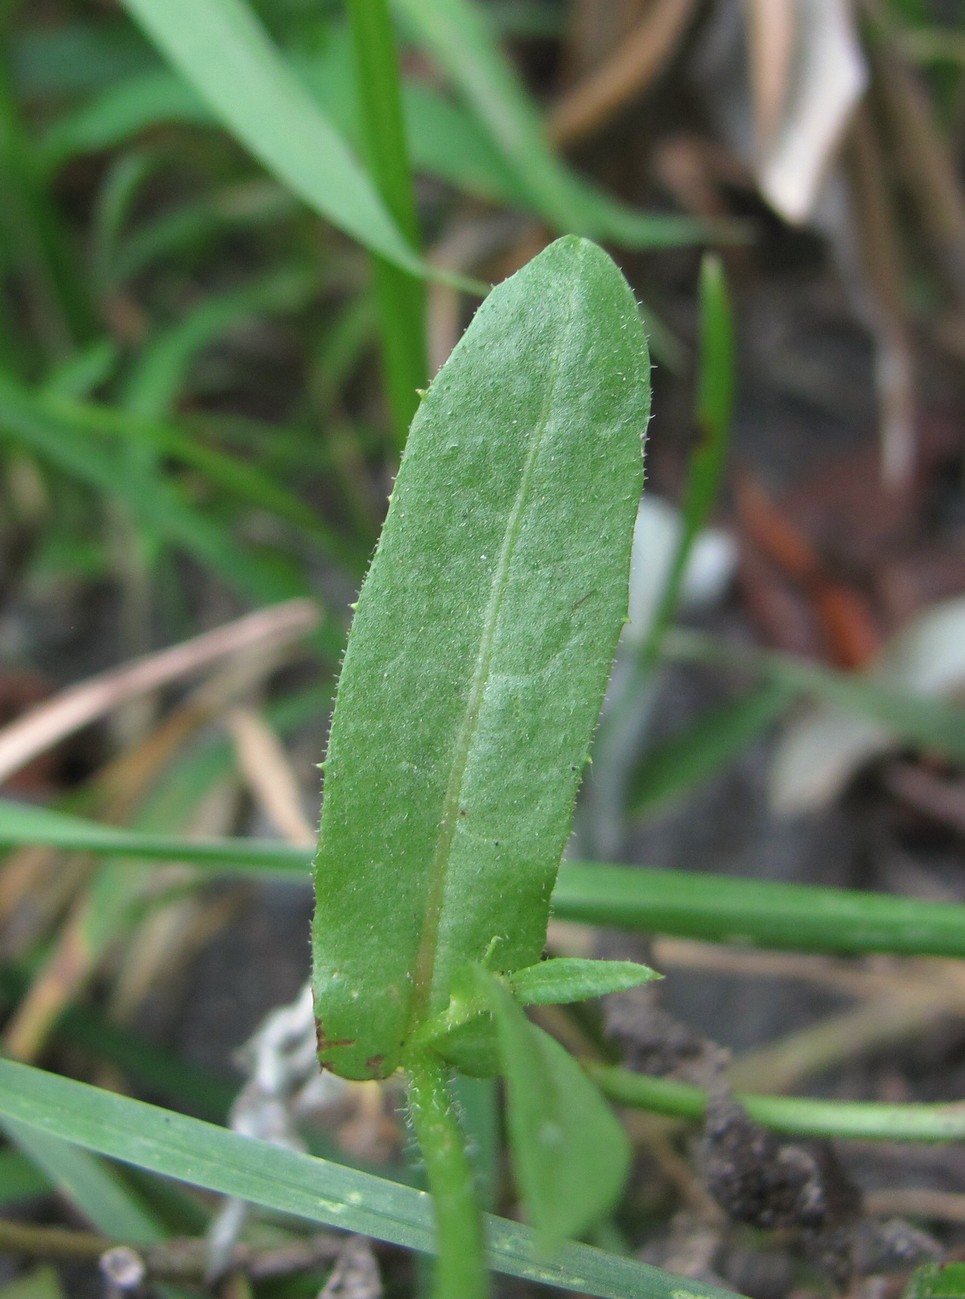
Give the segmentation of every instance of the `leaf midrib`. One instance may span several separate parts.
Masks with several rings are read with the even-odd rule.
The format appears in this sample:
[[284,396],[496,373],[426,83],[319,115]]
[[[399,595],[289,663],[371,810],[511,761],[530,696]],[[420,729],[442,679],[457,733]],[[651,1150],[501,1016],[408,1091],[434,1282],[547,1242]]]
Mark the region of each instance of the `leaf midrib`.
[[[529,498],[535,468],[547,435],[549,413],[553,407],[566,343],[562,341],[555,346],[553,372],[546,385],[546,395],[522,473],[519,487],[509,517],[486,611],[469,695],[461,726],[453,748],[453,757],[436,846],[431,865],[424,921],[414,968],[414,989],[407,1038],[428,1013],[442,917],[445,904],[451,854],[469,759],[484,695],[491,671],[494,643],[508,583],[508,576]],[[572,328],[576,282],[570,288],[566,321],[559,333],[564,341]]]

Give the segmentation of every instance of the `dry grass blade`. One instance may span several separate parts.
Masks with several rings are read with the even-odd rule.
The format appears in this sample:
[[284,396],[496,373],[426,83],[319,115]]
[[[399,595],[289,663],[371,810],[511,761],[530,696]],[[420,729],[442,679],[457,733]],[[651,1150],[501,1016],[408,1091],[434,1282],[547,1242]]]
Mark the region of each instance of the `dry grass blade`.
[[[66,858],[62,852],[46,848],[31,848],[6,858],[0,880],[0,941],[8,958],[19,956],[32,945],[42,941],[57,917],[63,914],[89,877],[94,864],[89,856],[73,854]],[[92,781],[107,803],[96,812],[106,822],[117,824],[126,822],[162,767],[212,715],[211,706],[192,701],[185,704],[141,740],[105,767]]]
[[[8,1022],[1,1041],[5,1054],[27,1062],[37,1057],[62,1010],[84,986],[97,967],[122,917],[131,893],[139,888],[143,870],[130,872],[130,879],[116,878],[116,887],[107,893],[98,890],[96,873],[76,899],[46,961],[42,964],[21,1003]],[[104,784],[111,790],[112,800],[104,819],[115,822],[125,821],[164,766],[198,728],[210,719],[211,710],[191,701],[170,716],[141,742],[109,767]],[[107,905],[116,914],[107,916]]]
[[946,779],[926,767],[909,762],[892,764],[884,778],[890,793],[903,802],[961,836],[965,836],[965,779],[950,777]]
[[744,0],[757,154],[762,158],[775,139],[786,102],[793,69],[795,14],[796,7],[793,0]]
[[866,290],[862,310],[876,342],[876,384],[878,392],[883,481],[896,487],[908,481],[914,464],[914,400],[911,353],[905,309],[905,277],[893,205],[886,180],[881,147],[869,115],[864,109],[856,115],[851,131],[847,158],[851,199],[857,227],[852,236],[860,249],[861,265],[856,271]]
[[[61,933],[5,1031],[2,1044],[7,1054],[25,1061],[36,1059],[61,1011],[97,969],[109,945],[128,929],[140,903],[142,888],[150,871],[110,862],[95,875],[84,892],[76,898]],[[260,615],[254,629],[242,627],[245,655],[224,666],[220,672],[138,744],[119,757],[102,774],[97,784],[110,800],[102,819],[112,823],[127,821],[161,771],[195,731],[251,689],[254,682],[274,669],[276,658],[264,649],[277,649],[295,634],[300,634],[315,616],[314,606],[305,600],[284,607],[288,611],[280,629]],[[230,636],[221,638],[221,644],[238,644]],[[239,625],[232,624],[218,632],[227,632]],[[256,646],[260,650],[256,657],[249,653]]]
[[908,197],[916,207],[944,278],[959,307],[965,306],[965,193],[954,161],[941,135],[931,106],[921,86],[902,61],[882,39],[875,52],[875,87],[887,109],[890,128],[897,146],[896,158],[904,172]]
[[277,736],[262,716],[249,709],[238,707],[227,713],[226,723],[235,744],[240,768],[252,796],[280,833],[291,843],[312,848],[316,837],[315,830],[303,813],[301,791],[290,762]]
[[640,97],[665,66],[685,34],[696,10],[695,0],[655,0],[637,26],[609,55],[604,62],[595,68],[560,100],[550,117],[549,126],[551,139],[559,146],[571,145],[597,132],[631,100]]
[[871,1216],[910,1218],[965,1224],[965,1194],[944,1191],[931,1188],[888,1188],[867,1192],[864,1199],[864,1209]]
[[117,705],[193,673],[221,659],[290,642],[310,632],[321,618],[319,608],[309,600],[297,599],[256,612],[170,648],[99,675],[66,690],[31,711],[0,732],[0,782],[44,750],[110,711]]
[[809,1027],[744,1055],[730,1067],[728,1078],[735,1090],[764,1089],[770,1094],[784,1093],[800,1085],[804,1079],[872,1051],[916,1036],[930,1025],[947,1018],[951,1009],[935,990],[919,987],[887,999],[871,1002],[828,1017]]
[[[763,134],[758,130],[758,144],[766,144],[755,165],[763,197],[787,220],[800,223],[811,214],[848,122],[864,90],[867,78],[865,61],[855,33],[850,7],[845,0],[816,0],[812,4],[794,6],[792,52],[781,52],[790,73],[783,87],[777,84],[777,70],[767,88],[768,112],[774,111],[777,94],[783,90],[779,120]],[[761,97],[760,87],[755,85],[755,109]],[[777,9],[777,5],[761,4],[760,8]],[[780,39],[788,39],[786,29]]]

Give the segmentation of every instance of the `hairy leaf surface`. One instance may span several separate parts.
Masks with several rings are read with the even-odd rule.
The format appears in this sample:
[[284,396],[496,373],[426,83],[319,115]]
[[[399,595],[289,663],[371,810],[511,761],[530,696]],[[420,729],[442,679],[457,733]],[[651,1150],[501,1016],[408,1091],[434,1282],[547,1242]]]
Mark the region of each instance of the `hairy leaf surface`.
[[322,1060],[350,1078],[384,1076],[396,1069],[414,1027],[445,1009],[455,969],[492,953],[493,968],[508,972],[536,962],[543,948],[551,893],[570,828],[574,800],[626,606],[630,540],[642,479],[641,439],[649,416],[647,347],[633,296],[611,259],[591,243],[570,236],[554,244],[491,294],[424,399],[413,425],[377,553],[360,596],[340,682],[327,759],[319,852],[316,860],[315,983]]

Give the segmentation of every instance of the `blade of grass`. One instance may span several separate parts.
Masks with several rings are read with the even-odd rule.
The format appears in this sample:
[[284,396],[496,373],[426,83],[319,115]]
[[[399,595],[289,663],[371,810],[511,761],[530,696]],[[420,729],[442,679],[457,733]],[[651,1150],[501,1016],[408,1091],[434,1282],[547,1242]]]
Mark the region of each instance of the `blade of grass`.
[[556,917],[653,933],[786,950],[847,953],[882,952],[904,955],[965,956],[965,907],[889,895],[644,867],[630,868],[594,863],[564,863],[553,902]]
[[52,1187],[50,1181],[25,1155],[15,1150],[0,1150],[0,1205],[5,1209],[21,1201],[48,1193]]
[[[252,1139],[184,1116],[5,1060],[0,1060],[0,1113],[45,1132],[125,1162],[282,1212],[428,1253],[434,1252],[431,1206],[427,1194],[364,1173]],[[565,1245],[553,1262],[536,1262],[532,1233],[520,1225],[496,1218],[487,1218],[489,1261],[494,1270],[608,1299],[679,1299],[682,1285],[689,1299],[736,1299],[730,1291],[673,1276],[645,1264],[580,1245]]]
[[[348,0],[348,14],[354,52],[362,136],[372,178],[386,206],[411,248],[421,247],[403,112],[397,50],[387,0]],[[401,452],[418,402],[418,390],[426,384],[428,376],[424,286],[421,280],[384,258],[376,257],[374,267],[380,318],[384,373],[397,450]]]
[[165,155],[160,148],[135,147],[121,151],[110,159],[103,178],[97,188],[89,238],[91,247],[91,277],[99,295],[103,296],[109,289],[111,281],[111,267],[114,259],[116,246],[124,226],[143,189],[164,164]]
[[[754,1120],[771,1129],[792,1135],[839,1139],[928,1142],[961,1141],[965,1136],[965,1105],[961,1104],[896,1104],[743,1094],[736,1096]],[[593,1064],[586,1067],[603,1092],[615,1103],[642,1108],[652,1112],[700,1121],[705,1113],[708,1093],[696,1087],[611,1066]]]
[[633,766],[629,780],[627,812],[632,816],[638,816],[681,796],[719,769],[756,738],[787,709],[794,694],[781,684],[768,682],[754,690],[702,714],[691,727],[645,750]]
[[897,740],[944,752],[958,761],[965,760],[965,710],[951,702],[909,693],[892,684],[876,681],[873,676],[843,672],[777,652],[730,646],[708,635],[688,630],[674,629],[665,640],[663,653],[674,661],[708,663],[738,668],[774,682],[797,694],[819,698],[849,713],[872,718],[890,729]]
[[[965,907],[890,895],[671,870],[573,861],[562,864],[553,899],[553,913],[561,919],[715,942],[740,942],[767,948],[856,954],[878,952],[899,955],[965,956]],[[233,874],[307,880],[309,867],[302,850],[274,842],[235,839],[196,841],[117,830],[62,813],[0,799],[0,845],[41,843],[102,854],[183,862]]]
[[539,209],[552,211],[558,227],[586,235],[595,233],[585,227],[586,214],[574,195],[570,177],[548,146],[539,117],[499,49],[481,9],[462,0],[397,0],[396,6],[421,44],[428,49],[469,101],[512,168],[520,184]]
[[0,1124],[7,1135],[23,1152],[50,1183],[68,1198],[92,1225],[106,1234],[129,1239],[134,1243],[149,1244],[162,1240],[165,1236],[147,1205],[126,1186],[116,1170],[105,1164],[95,1155],[55,1133],[21,1121],[5,1112]]
[[470,104],[477,122],[484,128],[513,175],[514,185],[527,199],[527,203],[549,220],[556,229],[639,247],[681,242],[697,242],[708,237],[709,231],[698,223],[682,220],[678,226],[621,205],[577,177],[560,161],[549,145],[539,114],[499,49],[483,6],[463,0],[395,0],[395,6],[420,44],[432,54]]
[[239,288],[209,296],[183,315],[175,324],[163,330],[140,350],[136,364],[129,376],[122,399],[126,409],[136,416],[147,419],[159,419],[169,414],[178,394],[187,390],[187,371],[199,352],[243,321],[257,315],[290,313],[304,308],[319,291],[319,273],[315,268],[283,265],[276,266]]
[[261,604],[303,594],[306,586],[294,565],[284,557],[242,545],[190,504],[181,490],[166,476],[154,475],[150,492],[140,489],[117,472],[117,457],[89,440],[79,441],[71,423],[43,406],[32,392],[4,376],[0,376],[0,439],[12,439],[75,478],[107,496],[121,500],[133,516],[218,574],[229,586]]
[[126,10],[226,126],[263,165],[319,213],[361,244],[417,276],[426,270],[347,145],[290,70],[250,9],[238,0],[125,0]]

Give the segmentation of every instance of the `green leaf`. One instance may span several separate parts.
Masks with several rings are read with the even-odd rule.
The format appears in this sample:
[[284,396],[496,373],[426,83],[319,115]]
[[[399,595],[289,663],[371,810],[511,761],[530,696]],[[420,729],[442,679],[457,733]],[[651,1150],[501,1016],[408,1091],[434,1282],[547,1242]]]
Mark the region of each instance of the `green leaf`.
[[553,958],[516,971],[508,976],[508,982],[517,1000],[523,1005],[553,1005],[577,1002],[629,989],[662,977],[644,965],[635,962],[565,958]]
[[359,162],[306,89],[294,76],[250,9],[240,0],[124,0],[124,7],[236,138],[273,174],[314,209],[347,234],[394,263],[419,275],[426,270],[386,209]]
[[514,1166],[527,1213],[537,1233],[538,1246],[544,1254],[551,1255],[564,1240],[585,1230],[613,1206],[623,1187],[630,1163],[630,1145],[622,1126],[578,1063],[560,1044],[528,1020],[504,982],[477,967],[477,983],[486,994],[495,1016],[501,1067],[507,1081],[507,1125]]
[[[367,1235],[426,1253],[434,1252],[431,1206],[428,1195],[379,1177],[240,1135],[222,1128],[0,1058],[0,1113],[38,1130],[160,1174],[322,1224]],[[604,1299],[672,1299],[681,1279],[648,1265],[580,1245],[566,1245],[553,1262],[536,1262],[532,1234],[519,1224],[491,1217],[487,1219],[489,1265],[497,1270]],[[737,1299],[731,1292],[687,1280],[684,1288],[697,1299]]]
[[965,1299],[965,1263],[953,1263],[943,1267],[938,1264],[930,1264],[918,1269],[913,1273],[901,1299]]
[[446,1007],[453,975],[461,965],[482,960],[495,938],[497,966],[506,971],[534,963],[543,951],[552,887],[570,828],[574,800],[626,606],[630,540],[642,479],[641,441],[650,408],[646,345],[633,295],[610,259],[596,247],[571,236],[555,243],[490,295],[426,396],[414,421],[379,547],[362,590],[341,677],[329,745],[316,876],[315,981],[322,1060],[349,1077],[386,1076],[397,1067],[413,1027]]
[[[488,1078],[500,1071],[495,1029],[489,1000],[476,977],[476,967],[467,966],[455,973],[449,1004],[446,1010],[422,1026],[417,1041],[430,1047],[472,1078]],[[554,1005],[579,1001],[634,987],[661,977],[643,965],[631,962],[557,958],[540,962],[507,976],[507,982],[516,1000],[522,1005]]]

